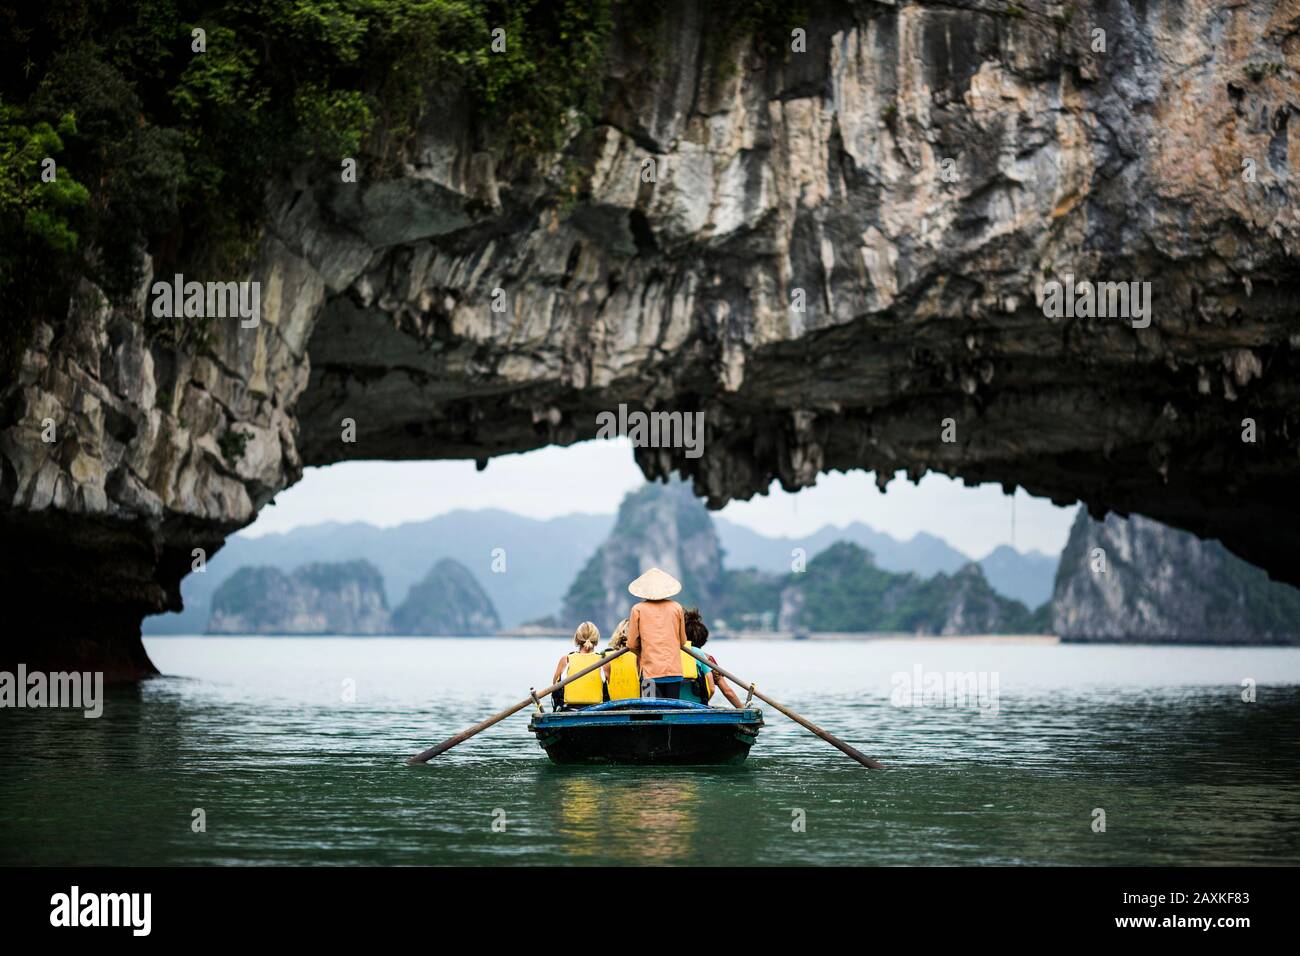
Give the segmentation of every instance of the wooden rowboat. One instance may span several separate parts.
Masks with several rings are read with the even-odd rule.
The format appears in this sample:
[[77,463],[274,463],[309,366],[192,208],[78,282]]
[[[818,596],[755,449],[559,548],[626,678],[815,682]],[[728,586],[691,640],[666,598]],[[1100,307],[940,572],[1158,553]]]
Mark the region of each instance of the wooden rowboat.
[[528,726],[553,762],[560,764],[743,764],[764,722],[760,708],[716,708],[674,699],[630,699],[604,703],[577,710],[534,714]]

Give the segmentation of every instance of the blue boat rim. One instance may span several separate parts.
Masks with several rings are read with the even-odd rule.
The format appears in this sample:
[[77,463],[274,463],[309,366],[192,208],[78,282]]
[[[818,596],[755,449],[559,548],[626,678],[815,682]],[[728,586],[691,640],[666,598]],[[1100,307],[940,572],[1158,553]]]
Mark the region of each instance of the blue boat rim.
[[630,723],[649,722],[676,724],[748,724],[762,721],[762,711],[757,708],[716,708],[682,700],[637,698],[606,702],[576,710],[533,714],[531,723],[534,728],[621,725]]

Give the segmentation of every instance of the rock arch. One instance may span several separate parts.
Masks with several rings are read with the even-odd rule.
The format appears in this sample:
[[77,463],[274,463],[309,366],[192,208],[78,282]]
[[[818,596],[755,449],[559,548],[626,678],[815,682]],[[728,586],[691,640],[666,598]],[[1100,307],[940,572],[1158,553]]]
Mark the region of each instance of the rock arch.
[[[1123,513],[1135,511],[1213,538],[1293,584],[1300,463],[1300,216],[1290,179],[1300,156],[1286,129],[1296,108],[1297,18],[1286,3],[1154,2],[1136,9],[1122,3],[1076,4],[1074,17],[1032,3],[1021,17],[924,1],[821,14],[808,24],[807,53],[765,59],[749,50],[736,70],[705,57],[695,3],[666,18],[657,45],[667,70],[616,44],[602,116],[546,171],[480,149],[464,104],[448,93],[409,167],[387,180],[281,182],[268,195],[266,232],[251,279],[261,283],[261,323],[215,322],[205,350],[176,350],[145,336],[146,286],[134,309],[106,309],[87,288],[64,334],[39,328],[16,381],[5,386],[0,424],[0,519],[5,602],[31,620],[5,640],[2,659],[93,664],[127,677],[151,669],[138,638],[141,616],[176,606],[196,548],[210,553],[309,466],[354,458],[488,457],[595,435],[598,414],[618,406],[704,413],[708,433],[702,458],[646,447],[637,458],[650,478],[680,470],[714,506],[764,491],[774,477],[792,491],[832,468],[919,475],[931,470]],[[1047,318],[1038,301],[1045,283],[1071,275],[1082,281],[1150,281],[1154,313],[1147,328],[1119,319]],[[575,170],[580,188],[557,199],[556,184]],[[44,420],[59,423],[58,442],[41,441]],[[1094,28],[1111,36],[1106,53],[1093,51]],[[942,441],[941,421],[952,418],[957,441]],[[655,158],[656,182],[641,177],[644,159]],[[354,421],[356,442],[342,441],[343,418]],[[1254,422],[1255,442],[1242,441],[1244,418]]]

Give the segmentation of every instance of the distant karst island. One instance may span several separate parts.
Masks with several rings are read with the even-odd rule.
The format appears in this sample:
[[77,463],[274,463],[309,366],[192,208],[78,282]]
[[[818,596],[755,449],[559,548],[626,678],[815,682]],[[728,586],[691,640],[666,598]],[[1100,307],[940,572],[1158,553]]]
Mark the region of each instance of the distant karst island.
[[389,614],[381,572],[366,560],[338,563],[314,563],[298,568],[288,575],[273,567],[241,567],[214,592],[207,632],[216,634],[353,635],[405,634],[429,636],[479,636],[497,633],[501,626],[495,607],[466,566],[444,557],[408,593],[406,599]]

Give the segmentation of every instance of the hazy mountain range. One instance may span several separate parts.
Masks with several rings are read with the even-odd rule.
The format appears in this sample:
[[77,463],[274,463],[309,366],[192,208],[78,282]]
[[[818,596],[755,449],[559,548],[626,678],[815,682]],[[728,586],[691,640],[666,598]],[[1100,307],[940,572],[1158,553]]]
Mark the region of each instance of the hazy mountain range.
[[[288,574],[300,566],[317,562],[370,561],[382,574],[388,606],[394,608],[439,559],[451,558],[466,566],[485,591],[507,628],[554,613],[576,577],[614,527],[615,514],[571,514],[543,521],[495,509],[453,511],[430,519],[383,529],[366,523],[328,522],[255,538],[236,535],[208,562],[206,572],[190,574],[182,584],[185,611],[146,619],[144,633],[203,633],[209,621],[213,592],[241,566],[271,566]],[[843,527],[826,526],[804,537],[769,537],[712,514],[727,569],[754,567],[769,573],[788,573],[794,548],[803,548],[809,561],[836,541],[849,541],[870,551],[880,569],[929,577],[937,573],[954,573],[971,559],[936,536],[921,533],[904,542],[856,521]],[[1024,554],[1002,545],[978,562],[993,590],[1035,608],[1050,598],[1058,559],[1034,551]]]
[[626,584],[647,567],[657,566],[677,578],[683,587],[675,599],[685,606],[698,605],[720,631],[778,630],[795,634],[813,632],[889,632],[936,635],[1046,632],[1050,607],[1044,601],[1035,613],[1020,602],[994,592],[977,563],[966,560],[953,574],[941,571],[923,577],[911,571],[888,571],[878,566],[868,549],[844,539],[842,528],[830,545],[812,554],[798,554],[799,543],[784,550],[785,563],[773,570],[725,568],[716,523],[684,482],[647,484],[622,499],[615,528],[568,590],[557,624],[590,619],[608,634],[633,603]]

